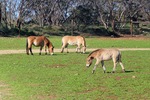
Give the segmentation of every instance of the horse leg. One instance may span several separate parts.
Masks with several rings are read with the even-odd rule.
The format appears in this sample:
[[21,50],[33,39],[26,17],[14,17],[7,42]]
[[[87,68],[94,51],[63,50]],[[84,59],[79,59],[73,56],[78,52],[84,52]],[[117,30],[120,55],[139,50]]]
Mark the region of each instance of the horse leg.
[[123,72],[125,72],[125,70],[124,66],[122,62],[119,62],[119,63],[121,66]]
[[31,46],[29,49],[31,54],[32,55],[33,55]]
[[78,49],[81,54],[81,48],[79,44]]
[[85,53],[86,49],[85,45],[84,47],[83,45],[82,48],[83,53]]
[[97,60],[93,69],[92,73],[93,75],[95,71],[97,66],[98,66],[98,65],[100,61],[98,60]]
[[32,51],[32,42],[30,43],[29,41],[28,44],[27,51],[28,55],[30,50],[31,55],[33,55]]
[[68,53],[69,53],[68,48],[66,48],[67,52]]
[[118,62],[118,58],[113,58],[113,61],[114,65],[112,73],[115,73],[116,67]]
[[76,53],[81,52],[80,45],[81,44],[79,44],[76,49]]
[[114,61],[114,65],[112,73],[115,73],[117,63],[115,62]]
[[47,46],[45,44],[44,48],[45,46],[45,55],[47,55]]
[[76,54],[78,51],[78,46],[76,49]]
[[29,55],[29,48],[27,46],[26,51],[27,55]]
[[61,49],[61,53],[63,53],[65,47],[66,49],[67,45],[66,43],[66,45],[63,44]]
[[28,44],[28,40],[26,40],[26,54],[29,55],[29,51]]
[[40,51],[39,55],[41,55],[41,53],[43,46],[40,47]]
[[106,70],[106,69],[104,65],[104,61],[101,61],[102,67],[104,71],[105,74]]
[[121,55],[119,55],[118,61],[121,67],[123,72],[125,72],[125,69],[123,64],[121,60]]
[[66,48],[67,52],[68,53],[69,53],[68,48],[68,44],[67,44],[63,47]]
[[61,48],[61,53],[63,53],[64,49],[64,47]]

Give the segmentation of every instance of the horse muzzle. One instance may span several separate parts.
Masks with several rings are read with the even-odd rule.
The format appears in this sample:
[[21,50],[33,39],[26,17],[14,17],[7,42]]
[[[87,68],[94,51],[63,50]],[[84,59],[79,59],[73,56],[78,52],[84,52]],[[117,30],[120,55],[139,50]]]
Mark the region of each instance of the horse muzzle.
[[86,64],[87,69],[89,66],[90,68],[90,64]]
[[52,55],[55,53],[50,53]]

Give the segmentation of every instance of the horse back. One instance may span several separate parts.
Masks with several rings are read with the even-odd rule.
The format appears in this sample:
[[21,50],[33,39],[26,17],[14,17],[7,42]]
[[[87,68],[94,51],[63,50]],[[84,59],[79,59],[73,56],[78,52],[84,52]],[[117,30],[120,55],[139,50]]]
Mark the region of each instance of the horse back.
[[121,56],[121,54],[119,50],[117,49],[105,49],[107,50],[103,50],[102,54],[101,52],[101,57],[102,55],[104,59],[107,60],[112,59],[116,59]]
[[91,52],[89,56],[91,56],[97,59],[104,60],[109,60],[113,58],[115,58],[115,59],[121,56],[121,54],[119,50],[117,49],[98,49],[96,50],[92,52]]
[[44,41],[46,37],[44,36],[29,36],[28,38],[28,42],[30,45],[33,44],[36,46],[43,46],[44,45]]
[[81,44],[85,46],[85,38],[81,36],[64,36],[62,39],[62,43],[76,44]]

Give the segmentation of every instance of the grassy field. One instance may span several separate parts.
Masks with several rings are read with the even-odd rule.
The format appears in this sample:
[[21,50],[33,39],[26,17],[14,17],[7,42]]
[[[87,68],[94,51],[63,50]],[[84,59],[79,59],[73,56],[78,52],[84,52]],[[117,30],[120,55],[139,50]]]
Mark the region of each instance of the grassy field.
[[[146,100],[150,99],[150,82],[149,63],[150,59],[149,55],[149,51],[123,51],[123,62],[125,67],[127,71],[126,73],[122,73],[119,64],[115,74],[109,73],[104,74],[102,68],[99,66],[96,71],[95,74],[91,74],[93,66],[93,64],[88,70],[85,66],[85,59],[87,56],[87,54],[75,54],[77,53],[61,54],[59,53],[53,56],[48,56],[35,54],[34,56],[27,56],[24,54],[20,54],[0,55],[0,71],[1,75],[0,80],[9,86],[7,87],[0,88],[0,90],[9,90],[9,94],[2,94],[3,100],[50,100],[48,99],[63,100],[61,99],[70,100],[74,99],[77,100],[101,100],[108,99],[113,100],[128,99],[135,99],[133,100],[142,99]],[[105,63],[107,69],[107,72],[111,72],[113,64],[111,60]]]
[[[1,64],[0,71],[1,75],[0,76],[0,99],[5,100],[132,100],[149,100],[150,98],[149,93],[150,95],[150,73],[149,71],[150,51],[122,51],[122,60],[126,70],[126,74],[121,72],[121,68],[118,64],[115,74],[111,73],[113,65],[112,61],[105,62],[106,69],[108,73],[104,74],[102,69],[100,65],[96,70],[95,74],[91,74],[95,61],[93,64],[88,70],[85,66],[85,60],[89,53],[84,54],[70,53],[69,54],[65,53],[57,53],[53,56],[47,55],[43,55],[39,56],[37,53],[33,56],[28,56],[25,54],[16,54],[0,55],[0,66]],[[149,48],[149,40],[145,40],[141,39],[137,40],[129,39],[124,39],[90,38],[86,38],[88,47],[93,48],[97,45],[100,47],[114,47],[125,48],[130,47],[145,48]],[[25,38],[0,38],[1,45],[0,49],[24,49],[25,43]],[[54,42],[56,48],[61,48],[61,37],[56,38],[52,37],[50,40]],[[9,39],[9,41],[5,41]]]
[[[112,48],[110,47],[119,48],[149,48],[150,46],[150,38],[144,38],[146,39],[141,38],[137,39],[133,38],[105,38],[94,37],[92,38],[86,38],[87,49],[88,48]],[[0,50],[11,49],[25,49],[26,43],[26,38],[5,38],[1,37],[0,40]],[[52,42],[56,49],[57,48],[61,48],[62,43],[61,42],[61,38],[63,37],[51,37],[49,38],[51,42]],[[73,46],[69,46],[69,48],[74,48]]]

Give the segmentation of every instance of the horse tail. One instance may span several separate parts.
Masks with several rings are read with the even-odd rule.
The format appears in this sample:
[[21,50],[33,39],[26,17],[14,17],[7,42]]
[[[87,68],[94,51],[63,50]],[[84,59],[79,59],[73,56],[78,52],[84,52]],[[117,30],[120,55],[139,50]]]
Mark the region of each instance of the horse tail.
[[121,59],[121,52],[119,51],[118,61],[121,62],[122,62]]
[[85,48],[86,46],[86,42],[84,37],[83,36],[84,44]]
[[28,39],[26,39],[26,54],[29,55],[28,43]]
[[62,47],[64,43],[64,36],[62,39]]

